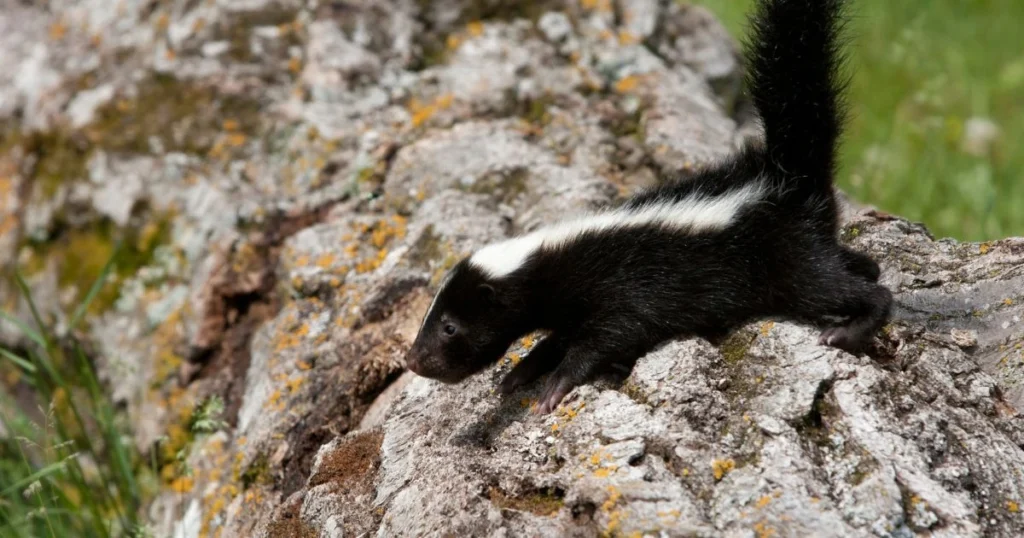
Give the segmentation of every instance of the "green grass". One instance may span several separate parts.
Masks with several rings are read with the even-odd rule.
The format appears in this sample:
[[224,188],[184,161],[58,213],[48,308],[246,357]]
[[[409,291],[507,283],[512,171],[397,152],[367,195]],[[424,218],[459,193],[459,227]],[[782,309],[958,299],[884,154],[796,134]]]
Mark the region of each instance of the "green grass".
[[[1024,234],[1024,51],[1020,25],[1024,18],[1024,3],[1019,0],[933,0],[929,2],[888,0],[852,0],[849,55],[851,120],[841,152],[840,186],[855,198],[908,218],[924,222],[937,235],[967,240],[983,240]],[[966,123],[972,116],[992,120],[1002,132],[990,150],[979,156],[969,155],[960,149]],[[746,16],[754,0],[693,0],[715,12],[735,36],[745,36]]]
[[[0,536],[13,538],[58,537],[137,537],[146,534],[139,512],[148,489],[137,477],[146,477],[146,469],[108,397],[100,387],[92,363],[72,336],[57,337],[38,317],[27,286],[18,274],[14,277],[33,313],[34,323],[26,324],[1,311],[1,316],[19,328],[28,343],[23,350],[0,349],[0,445]],[[73,313],[69,326],[73,330],[88,310],[88,303],[97,296],[113,266],[112,259],[103,270],[83,302]]]

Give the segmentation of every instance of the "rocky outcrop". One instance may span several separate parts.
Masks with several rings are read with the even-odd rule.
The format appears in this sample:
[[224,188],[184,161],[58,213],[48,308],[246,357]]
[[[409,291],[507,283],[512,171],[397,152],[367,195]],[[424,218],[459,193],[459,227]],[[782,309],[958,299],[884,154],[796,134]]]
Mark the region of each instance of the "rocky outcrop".
[[[120,264],[78,333],[89,342],[111,393],[128,410],[137,446],[158,462],[162,488],[147,510],[157,536],[507,535],[1014,536],[1024,533],[1022,379],[1024,239],[972,244],[933,239],[921,226],[865,208],[847,208],[842,240],[877,257],[898,300],[894,318],[869,355],[857,357],[817,345],[812,328],[769,320],[746,327],[717,348],[699,339],[668,342],[627,372],[581,387],[551,417],[528,414],[536,388],[503,399],[494,393],[495,381],[543,335],[526,337],[497,366],[458,386],[445,386],[403,373],[402,359],[440,277],[459,257],[484,244],[620,198],[669,174],[686,174],[757,134],[739,94],[740,67],[735,46],[709,12],[674,2],[296,2],[281,0],[125,3],[94,0],[4,9],[0,95],[4,151],[0,161],[0,251],[6,270],[20,263],[44,315],[61,327],[118,240],[124,242]],[[189,426],[220,400],[222,427],[212,434]],[[4,309],[29,315],[6,279],[0,286]],[[17,345],[15,331],[0,324],[0,338]]]

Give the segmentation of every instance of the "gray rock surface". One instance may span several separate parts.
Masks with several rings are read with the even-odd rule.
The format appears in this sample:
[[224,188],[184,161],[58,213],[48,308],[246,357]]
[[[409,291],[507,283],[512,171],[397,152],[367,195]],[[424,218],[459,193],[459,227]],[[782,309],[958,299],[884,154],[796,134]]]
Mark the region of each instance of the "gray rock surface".
[[[11,3],[0,17],[0,118],[5,126],[0,164],[0,261],[6,270],[20,263],[43,314],[61,328],[119,239],[129,250],[79,335],[88,341],[112,396],[126,407],[138,448],[158,462],[161,488],[146,512],[155,536],[595,536],[1018,536],[1024,533],[1024,431],[1018,411],[1024,403],[1024,239],[972,244],[933,239],[920,225],[851,204],[844,207],[843,241],[878,258],[898,301],[894,316],[868,357],[817,346],[813,328],[767,320],[745,327],[719,348],[695,339],[667,342],[628,372],[581,387],[550,417],[529,414],[536,387],[503,399],[493,392],[497,379],[543,335],[523,339],[498,365],[458,386],[444,386],[403,372],[402,359],[441,276],[458,258],[491,241],[610,203],[669,174],[687,174],[757,134],[757,124],[744,118],[736,46],[708,11],[676,2],[598,0],[579,2],[308,2],[269,0],[152,3],[91,0],[85,2]],[[186,430],[193,411],[213,395],[224,401],[223,429],[211,434]],[[2,278],[0,305],[27,320],[27,307]],[[16,333],[0,322],[0,341],[17,345]]]

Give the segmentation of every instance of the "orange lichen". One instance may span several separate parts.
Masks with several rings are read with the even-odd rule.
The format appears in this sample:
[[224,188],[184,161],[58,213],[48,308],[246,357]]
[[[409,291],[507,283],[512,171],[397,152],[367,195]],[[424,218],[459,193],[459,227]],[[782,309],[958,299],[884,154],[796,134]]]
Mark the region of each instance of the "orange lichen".
[[980,254],[986,254],[990,251],[991,247],[990,243],[986,242],[979,244],[979,248]]
[[317,258],[316,264],[318,268],[326,269],[330,267],[334,264],[335,260],[335,256],[332,254],[324,254]]
[[760,329],[761,336],[768,336],[771,330],[774,326],[776,322],[770,321],[766,321],[768,322],[763,323]]
[[769,526],[764,522],[759,522],[754,525],[754,530],[758,538],[770,538],[776,535],[776,531],[773,527]]
[[241,133],[230,133],[227,137],[227,143],[229,146],[237,148],[243,146],[247,141],[247,136]]
[[642,79],[639,75],[629,75],[617,81],[614,87],[615,91],[619,93],[628,93],[634,91],[639,85]]
[[712,470],[716,481],[722,479],[727,474],[735,468],[735,461],[730,458],[725,460],[716,459],[712,461]]
[[171,490],[177,493],[186,493],[192,491],[194,484],[194,479],[191,477],[183,477],[185,476],[176,478],[171,482],[170,487]]
[[296,57],[293,57],[289,59],[287,66],[288,71],[294,74],[298,74],[302,68],[302,63],[300,59]]
[[637,36],[626,30],[620,30],[618,36],[620,44],[625,45],[630,45],[635,44],[640,42],[640,38]]
[[478,37],[483,34],[484,30],[484,24],[480,21],[475,21],[468,23],[466,29],[469,34],[474,37]]
[[50,25],[48,32],[50,39],[56,41],[63,39],[66,35],[68,27],[63,21],[57,21]]
[[439,111],[449,108],[455,99],[451,94],[445,94],[435,98],[432,103],[422,104],[419,100],[414,98],[409,101],[408,105],[408,109],[411,114],[411,122],[413,127],[420,127],[434,115]]
[[762,509],[770,503],[772,499],[772,495],[765,495],[758,499],[755,505],[758,509]]
[[1018,512],[1020,508],[1019,504],[1015,501],[1011,500],[1007,500],[1006,503],[1007,510],[1012,513],[1016,513]]

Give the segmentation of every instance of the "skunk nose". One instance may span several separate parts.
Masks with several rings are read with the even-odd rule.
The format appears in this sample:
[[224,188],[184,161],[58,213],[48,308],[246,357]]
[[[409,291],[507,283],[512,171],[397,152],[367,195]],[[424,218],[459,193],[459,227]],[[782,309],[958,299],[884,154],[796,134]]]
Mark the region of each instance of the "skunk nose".
[[408,352],[406,356],[406,365],[409,370],[419,375],[422,375],[423,367],[422,354],[413,349]]

